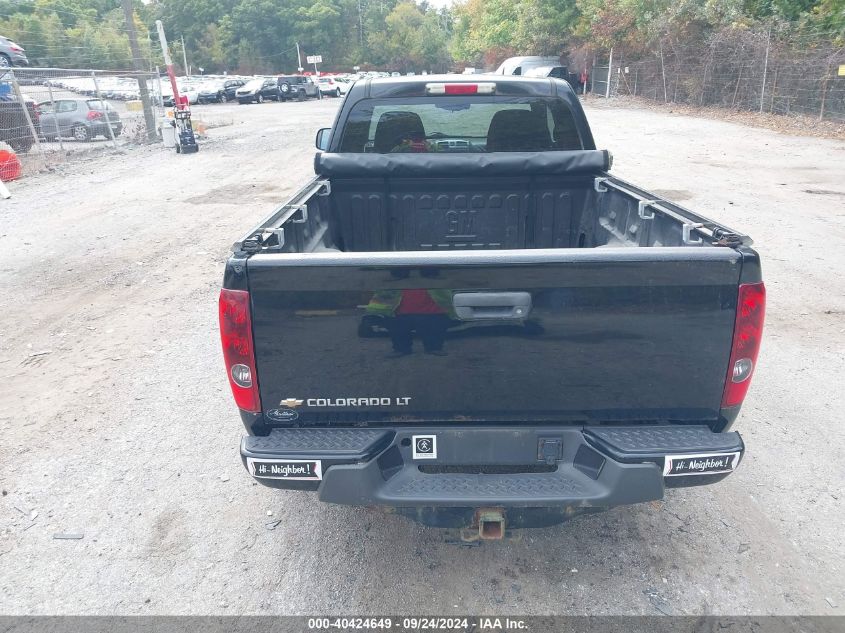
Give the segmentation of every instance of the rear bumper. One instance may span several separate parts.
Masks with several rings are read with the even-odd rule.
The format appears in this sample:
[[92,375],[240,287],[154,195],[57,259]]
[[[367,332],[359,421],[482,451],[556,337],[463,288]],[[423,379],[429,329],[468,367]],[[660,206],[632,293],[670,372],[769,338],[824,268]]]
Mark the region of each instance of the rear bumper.
[[[266,437],[248,436],[241,439],[241,455],[245,466],[258,482],[271,487],[316,490],[321,501],[340,504],[403,507],[508,507],[537,508],[558,507],[572,509],[603,508],[662,499],[665,487],[709,484],[721,479],[737,468],[745,448],[738,433],[713,433],[707,426],[554,427],[430,427],[387,429],[277,429]],[[420,437],[434,438],[434,457],[413,450]]]

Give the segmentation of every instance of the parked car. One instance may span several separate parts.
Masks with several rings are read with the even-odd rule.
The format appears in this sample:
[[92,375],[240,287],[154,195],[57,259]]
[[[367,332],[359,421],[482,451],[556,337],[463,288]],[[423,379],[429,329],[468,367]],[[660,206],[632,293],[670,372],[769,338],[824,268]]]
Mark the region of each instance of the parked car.
[[207,84],[200,89],[198,98],[200,103],[212,103],[210,102],[224,103],[235,100],[237,89],[245,85],[245,81],[238,79],[230,79],[232,80],[219,81]]
[[21,68],[16,70],[15,76],[20,86],[46,86],[50,80],[50,71],[39,70],[28,68],[25,69]]
[[[199,103],[199,85],[197,82],[183,78],[177,78],[177,86],[180,97],[186,97],[190,106]],[[162,105],[165,107],[173,107],[174,103],[172,89],[168,78],[164,77],[161,81],[162,87]]]
[[352,85],[357,79],[357,77],[350,77],[335,77],[334,80],[340,90],[341,95],[346,95]]
[[318,86],[321,94],[324,96],[340,97],[343,93],[340,87],[340,83],[333,78],[327,76],[318,78]]
[[287,76],[279,76],[277,79],[278,89],[282,100],[304,100],[309,97],[318,97],[321,92],[314,80],[310,76],[296,75],[289,75]]
[[192,83],[183,83],[177,86],[178,87],[180,96],[187,97],[189,105],[196,105],[199,101],[199,85]]
[[234,245],[223,279],[219,310],[226,373],[247,434],[239,443],[243,464],[256,481],[269,487],[316,491],[321,502],[383,507],[433,526],[474,529],[479,539],[503,538],[506,529],[551,525],[582,513],[662,499],[667,488],[712,484],[730,475],[740,465],[746,447],[733,427],[751,382],[762,336],[765,296],[759,257],[749,237],[612,175],[610,152],[597,149],[581,103],[568,83],[552,78],[446,75],[356,81],[340,107],[334,127],[317,132],[316,177]]
[[282,99],[276,80],[272,78],[260,78],[249,81],[241,87],[236,89],[235,95],[240,104],[254,103],[262,103],[267,100],[274,100],[278,101]]
[[13,66],[28,66],[29,62],[24,50],[21,46],[5,37],[0,36],[0,68],[7,68]]
[[219,98],[219,93],[223,86],[223,82],[219,80],[208,80],[199,86],[198,91],[198,103],[203,104],[208,103],[217,102]]
[[96,99],[59,99],[54,102],[55,108],[51,102],[43,102],[38,105],[41,121],[41,133],[46,141],[51,142],[60,137],[71,137],[77,141],[88,142],[98,135],[110,139],[109,126],[115,136],[120,135],[123,129],[123,124],[117,111],[107,101]]

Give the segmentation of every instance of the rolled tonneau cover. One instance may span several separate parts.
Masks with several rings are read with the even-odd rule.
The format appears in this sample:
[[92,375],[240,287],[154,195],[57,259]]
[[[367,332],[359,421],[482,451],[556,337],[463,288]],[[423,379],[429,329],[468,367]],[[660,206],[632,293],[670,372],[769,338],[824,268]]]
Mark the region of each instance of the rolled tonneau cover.
[[374,177],[397,176],[409,177],[434,176],[504,176],[527,175],[593,174],[610,170],[611,156],[608,150],[579,150],[573,151],[475,153],[398,153],[394,154],[340,153],[321,152],[316,154],[314,164],[316,174],[323,177]]

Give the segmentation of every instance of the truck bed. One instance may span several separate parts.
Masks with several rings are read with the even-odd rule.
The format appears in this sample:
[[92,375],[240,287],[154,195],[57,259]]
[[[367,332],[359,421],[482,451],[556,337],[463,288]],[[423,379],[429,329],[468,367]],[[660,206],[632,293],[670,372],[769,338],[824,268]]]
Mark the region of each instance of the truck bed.
[[612,160],[606,151],[584,150],[543,154],[512,153],[504,156],[451,155],[447,156],[318,154],[315,160],[318,177],[235,245],[235,251],[271,250],[291,253],[333,250],[345,252],[386,252],[460,250],[623,247],[713,246],[715,242],[730,245],[750,245],[750,238],[606,174]]
[[[705,423],[723,429],[729,422],[720,406],[730,355],[737,296],[746,259],[752,275],[757,256],[747,246],[749,238],[609,176],[606,152],[584,151],[537,157],[514,155],[479,161],[478,156],[438,156],[421,176],[418,156],[317,156],[317,179],[234,246],[244,263],[242,277],[229,277],[225,285],[250,291],[261,400],[273,412],[287,398],[307,402],[296,410],[296,425],[530,422],[608,423],[628,421]],[[438,315],[398,316],[378,311],[382,295],[408,297],[420,292],[448,294],[453,304]],[[410,339],[412,352],[395,359],[398,338],[400,347]],[[521,309],[512,297],[528,297],[523,314],[513,314]],[[430,321],[436,355],[424,335]],[[516,164],[524,165],[525,175],[514,175]]]

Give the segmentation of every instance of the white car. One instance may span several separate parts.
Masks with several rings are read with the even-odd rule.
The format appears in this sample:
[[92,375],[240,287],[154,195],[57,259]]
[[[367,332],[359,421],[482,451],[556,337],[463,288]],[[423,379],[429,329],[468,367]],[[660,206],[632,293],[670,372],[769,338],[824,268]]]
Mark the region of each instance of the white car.
[[354,84],[358,77],[356,75],[351,77],[335,77],[334,80],[338,87],[340,91],[341,95],[346,95],[353,84]]
[[194,82],[183,82],[177,84],[180,96],[184,96],[188,98],[188,103],[192,105],[197,104],[199,100],[199,85]]
[[317,79],[320,91],[323,96],[327,96],[340,97],[344,92],[340,86],[340,82],[335,78],[328,76],[318,77]]
[[187,96],[189,104],[193,105],[198,103],[199,99],[199,91],[197,87],[191,87],[180,90],[180,95]]

